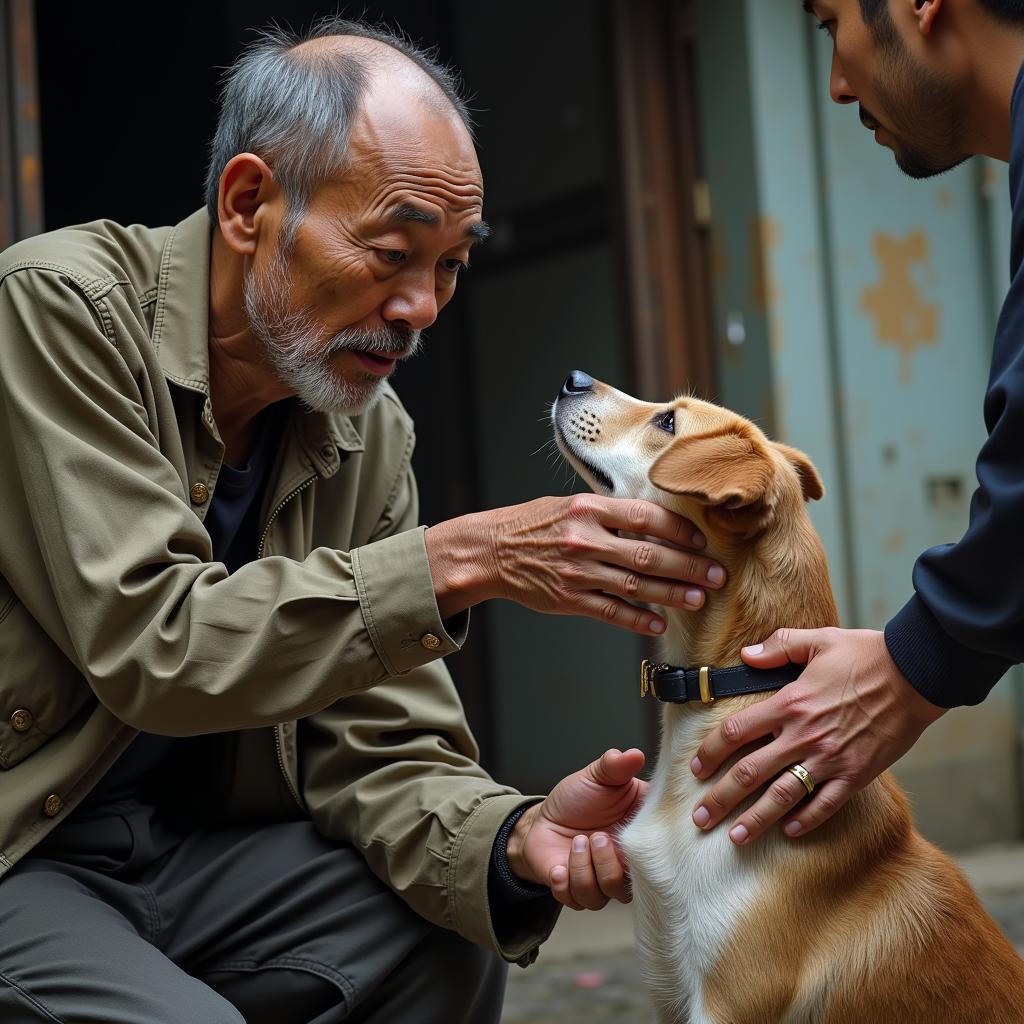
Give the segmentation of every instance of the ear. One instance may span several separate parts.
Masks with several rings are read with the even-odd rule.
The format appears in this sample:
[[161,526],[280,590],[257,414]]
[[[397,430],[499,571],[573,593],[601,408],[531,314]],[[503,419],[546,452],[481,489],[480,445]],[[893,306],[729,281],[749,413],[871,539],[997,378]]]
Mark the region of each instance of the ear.
[[801,483],[802,491],[805,501],[820,500],[824,495],[824,487],[821,479],[817,471],[806,454],[799,450],[774,441],[775,446],[793,467],[796,471]]
[[707,505],[734,510],[766,503],[775,470],[770,454],[759,440],[739,432],[729,431],[677,438],[652,466],[648,477],[656,487],[672,493],[691,496]]
[[943,5],[943,0],[914,0],[914,14],[918,23],[918,29],[922,35],[929,35],[933,30],[934,23],[940,12]]
[[238,254],[251,255],[255,250],[259,232],[257,215],[263,205],[271,201],[281,193],[268,165],[259,157],[250,153],[236,154],[225,166],[220,179],[218,199],[218,216],[221,233],[229,248]]

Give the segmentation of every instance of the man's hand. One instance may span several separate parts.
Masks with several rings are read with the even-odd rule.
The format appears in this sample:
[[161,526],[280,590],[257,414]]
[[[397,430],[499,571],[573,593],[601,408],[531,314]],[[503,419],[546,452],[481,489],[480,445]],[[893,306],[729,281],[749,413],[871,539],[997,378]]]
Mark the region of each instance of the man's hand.
[[[946,712],[926,700],[913,689],[892,662],[880,631],[827,629],[777,631],[763,644],[742,651],[745,662],[757,668],[777,667],[791,662],[808,666],[799,678],[770,698],[732,716],[706,738],[690,767],[700,779],[710,779],[728,758],[747,745],[772,736],[774,740],[740,758],[714,785],[692,815],[695,825],[710,830],[748,796],[772,782],[759,799],[735,820],[729,835],[737,845],[753,840],[786,814],[783,832],[790,836],[803,835],[827,821],[844,803],[911,748],[926,727]],[[809,798],[801,782],[785,769],[798,762],[810,772],[816,786]]]
[[541,498],[524,504],[466,516],[431,527],[426,534],[427,554],[443,619],[485,599],[505,598],[540,612],[589,616],[648,636],[664,633],[664,619],[635,602],[696,610],[704,603],[704,588],[718,589],[725,582],[725,571],[698,552],[706,541],[691,522],[653,503],[640,500],[608,498],[588,493],[562,498]]
[[642,802],[648,784],[634,777],[644,766],[644,754],[636,748],[622,752],[614,748],[582,770],[562,780],[542,803],[530,807],[517,821],[508,844],[508,860],[514,874],[527,881],[549,886],[555,899],[573,909],[602,909],[611,898],[627,903],[631,899],[625,866],[610,832],[632,818]]

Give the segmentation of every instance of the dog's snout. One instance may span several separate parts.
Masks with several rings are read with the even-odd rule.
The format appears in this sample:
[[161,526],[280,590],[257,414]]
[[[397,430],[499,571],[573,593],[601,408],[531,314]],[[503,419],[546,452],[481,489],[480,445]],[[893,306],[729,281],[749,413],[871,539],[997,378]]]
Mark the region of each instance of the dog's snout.
[[587,393],[593,390],[594,381],[589,375],[582,371],[574,369],[569,375],[564,382],[561,391],[561,396],[569,396]]

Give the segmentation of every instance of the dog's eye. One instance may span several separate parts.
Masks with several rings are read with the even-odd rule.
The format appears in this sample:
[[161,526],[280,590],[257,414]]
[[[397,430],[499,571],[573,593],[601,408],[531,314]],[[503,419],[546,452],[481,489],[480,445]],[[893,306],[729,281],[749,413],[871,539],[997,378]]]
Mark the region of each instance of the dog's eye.
[[669,410],[668,412],[662,413],[654,417],[653,421],[653,425],[666,432],[674,435],[675,431],[675,410]]

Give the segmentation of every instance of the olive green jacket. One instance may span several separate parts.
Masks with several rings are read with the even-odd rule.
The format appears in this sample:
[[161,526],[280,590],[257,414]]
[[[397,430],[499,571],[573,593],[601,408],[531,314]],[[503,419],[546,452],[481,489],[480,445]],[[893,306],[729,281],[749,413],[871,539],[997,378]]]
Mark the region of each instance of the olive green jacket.
[[486,775],[442,657],[460,648],[468,621],[462,616],[451,637],[440,619],[429,573],[410,460],[414,439],[411,421],[390,388],[372,410],[359,417],[303,413],[294,402],[266,493],[258,559],[231,574],[214,560],[203,520],[224,457],[209,398],[208,337],[210,223],[202,210],[173,228],[124,227],[103,221],[30,239],[0,253],[0,872],[8,870],[79,803],[141,730],[179,737],[232,733],[230,768],[217,781],[221,820],[273,820],[308,815],[324,835],[359,848],[373,871],[424,917],[523,963],[531,961],[557,916],[553,900],[536,900],[497,939],[488,908],[487,881],[491,846],[502,823],[525,799]]

